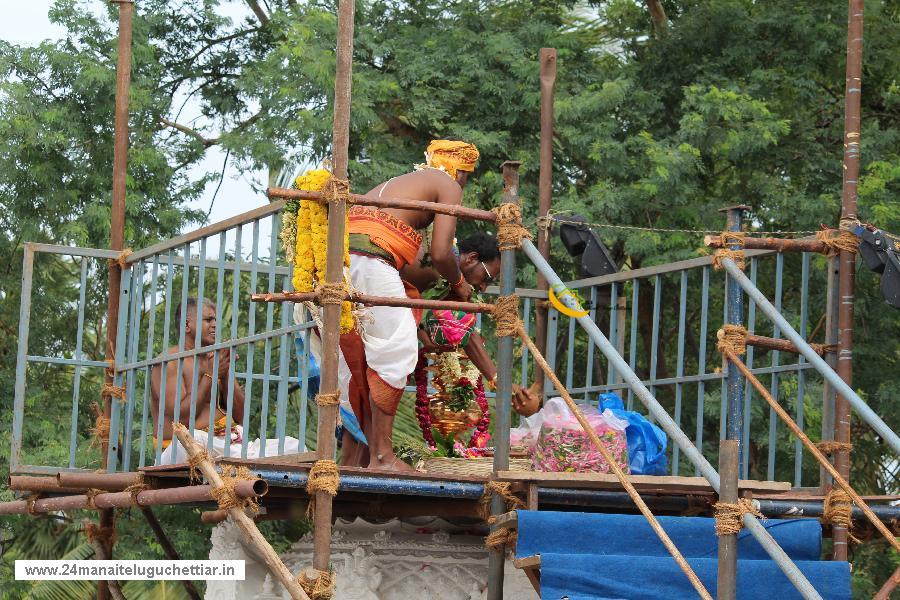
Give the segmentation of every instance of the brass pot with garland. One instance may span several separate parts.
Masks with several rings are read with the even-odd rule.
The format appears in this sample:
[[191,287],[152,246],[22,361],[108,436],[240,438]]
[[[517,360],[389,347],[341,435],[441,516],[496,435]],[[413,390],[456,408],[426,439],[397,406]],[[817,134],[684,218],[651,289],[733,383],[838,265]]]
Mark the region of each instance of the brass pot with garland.
[[[433,373],[431,384],[438,392],[429,395],[429,412],[433,426],[445,437],[455,439],[457,435],[476,426],[483,416],[483,412],[475,399],[471,400],[465,410],[452,410],[449,405],[451,398],[447,383],[442,380],[437,366],[432,365],[427,368]],[[464,354],[459,353],[461,364],[469,360]],[[432,354],[428,357],[434,359],[437,356]]]

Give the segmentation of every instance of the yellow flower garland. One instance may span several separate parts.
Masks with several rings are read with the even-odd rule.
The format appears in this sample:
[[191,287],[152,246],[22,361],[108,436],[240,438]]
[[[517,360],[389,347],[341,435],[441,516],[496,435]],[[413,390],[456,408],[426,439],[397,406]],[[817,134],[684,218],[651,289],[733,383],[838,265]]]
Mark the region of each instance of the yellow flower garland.
[[[325,282],[328,233],[328,209],[321,203],[311,200],[301,200],[296,221],[296,240],[295,263],[292,281],[295,290],[302,292],[314,291],[314,282]],[[294,188],[309,191],[321,191],[332,174],[323,168],[306,172],[295,180]],[[351,302],[345,300],[342,304],[340,323],[340,333],[349,333],[354,327]],[[345,212],[344,265],[349,267],[349,230],[347,217]]]

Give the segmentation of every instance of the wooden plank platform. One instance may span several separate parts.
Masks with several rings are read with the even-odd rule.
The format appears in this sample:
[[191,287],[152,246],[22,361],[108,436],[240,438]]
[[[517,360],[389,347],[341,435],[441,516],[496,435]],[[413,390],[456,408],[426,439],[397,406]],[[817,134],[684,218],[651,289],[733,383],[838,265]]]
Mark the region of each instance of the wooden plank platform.
[[[529,472],[513,471],[502,471],[497,474],[500,481],[535,483],[543,487],[614,490],[622,490],[622,485],[614,474],[592,473]],[[629,475],[629,480],[639,492],[713,492],[712,488],[704,478],[699,477]],[[747,480],[739,480],[739,490],[766,493],[789,492],[792,485],[788,482],[778,482]]]

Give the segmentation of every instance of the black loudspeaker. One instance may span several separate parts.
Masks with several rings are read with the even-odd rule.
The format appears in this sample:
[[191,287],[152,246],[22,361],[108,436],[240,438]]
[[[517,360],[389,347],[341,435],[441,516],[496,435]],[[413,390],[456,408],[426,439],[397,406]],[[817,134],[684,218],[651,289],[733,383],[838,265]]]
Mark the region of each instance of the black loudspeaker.
[[860,238],[859,253],[866,265],[873,271],[881,274],[880,290],[886,302],[896,308],[900,308],[900,253],[897,242],[881,230],[869,226],[857,228],[854,233]]
[[584,217],[579,215],[565,217],[565,222],[559,223],[559,233],[561,241],[569,254],[574,257],[581,256],[580,272],[582,277],[592,277],[616,273],[618,269],[609,252],[596,233],[588,226]]
[[566,218],[564,222],[559,224],[559,233],[561,241],[569,254],[574,257],[582,255],[586,249],[589,236],[589,230],[583,217],[579,215],[575,215]]

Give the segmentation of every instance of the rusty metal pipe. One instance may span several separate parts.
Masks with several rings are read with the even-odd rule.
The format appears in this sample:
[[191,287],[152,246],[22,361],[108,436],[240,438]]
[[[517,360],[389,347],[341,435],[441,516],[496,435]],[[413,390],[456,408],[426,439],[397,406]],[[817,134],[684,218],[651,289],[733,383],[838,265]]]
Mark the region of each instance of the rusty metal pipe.
[[[141,511],[167,557],[171,560],[182,560],[174,546],[156,517],[151,507],[147,506],[142,506]],[[201,596],[191,580],[182,580],[182,584],[191,600],[201,600]]]
[[[132,0],[115,0],[119,8],[118,41],[118,52],[116,72],[116,91],[114,117],[114,133],[110,238],[110,249],[121,252],[124,248],[128,141],[128,116],[132,53],[132,32],[134,5]],[[116,355],[115,348],[118,326],[119,298],[122,275],[122,268],[117,261],[110,261],[108,267],[108,298],[106,332],[106,358],[111,359]],[[100,528],[115,529],[114,512],[107,511],[100,514]],[[107,469],[109,440],[103,440],[100,450],[103,470]],[[110,592],[105,582],[99,582],[97,596],[98,600],[107,600]],[[110,419],[112,398],[100,399],[103,403],[102,409],[106,419]],[[103,542],[107,557],[113,558],[113,539],[109,538]],[[113,382],[113,373],[107,369],[104,382],[110,386]],[[109,434],[118,436],[118,431]]]
[[89,488],[101,489],[108,491],[121,491],[132,485],[139,483],[142,479],[141,474],[129,472],[125,473],[83,473],[61,472],[56,475],[56,479],[61,486],[83,490]]
[[61,486],[55,477],[25,476],[10,476],[7,481],[9,489],[17,491],[47,492],[54,493],[79,494],[84,492],[87,487],[65,487]]
[[[305,517],[305,508],[302,508],[297,505],[280,505],[276,506],[266,506],[265,511],[253,516],[254,521],[259,522],[264,521],[301,519]],[[220,509],[215,510],[205,511],[201,513],[201,521],[205,524],[217,524],[225,521],[228,516],[228,511]]]
[[[373,197],[357,194],[350,194],[350,204],[372,206],[382,208],[395,208],[413,210],[419,210],[474,220],[496,223],[496,216],[490,211],[455,205],[448,205],[419,200],[396,198],[385,198]],[[268,188],[267,193],[270,198],[293,200],[312,200],[323,202],[323,192],[278,188]]]
[[[183,487],[141,491],[134,498],[130,492],[111,492],[99,494],[93,497],[93,506],[99,509],[128,508],[135,505],[144,506],[213,501],[210,485],[196,485]],[[90,509],[90,498],[86,495],[77,495],[35,500],[32,510],[36,513],[71,510]],[[235,486],[235,492],[239,498],[246,498],[265,495],[268,489],[266,481],[258,479],[238,482]],[[12,502],[0,503],[0,515],[25,514],[29,512],[27,501],[21,500]]]
[[[812,252],[826,254],[830,252],[829,248],[822,242],[816,239],[786,239],[766,237],[767,238],[744,237],[741,245],[746,249],[774,250],[780,253],[788,251],[803,252]],[[704,245],[713,248],[722,248],[723,244],[720,236],[716,235],[708,235],[704,237]]]
[[[550,253],[550,224],[546,222],[552,203],[552,189],[554,106],[554,97],[557,69],[557,53],[555,48],[542,48],[539,52],[541,108],[539,191],[539,217],[544,226],[539,230],[537,243],[538,249],[544,259],[549,261]],[[536,345],[542,352],[546,352],[547,336],[548,308],[545,304],[537,303],[535,316],[536,330]],[[544,383],[544,373],[539,369],[535,369],[534,381],[537,388],[543,395]],[[547,279],[539,272],[537,278],[537,289],[546,291],[549,287]]]
[[[863,0],[848,0],[847,60],[846,65],[844,138],[841,221],[857,219],[857,197],[860,155],[861,113],[861,90],[863,39]],[[841,250],[839,257],[840,270],[839,275],[838,341],[837,373],[848,386],[852,384],[852,359],[856,254]],[[835,406],[835,441],[847,443],[851,441],[851,415],[849,401],[838,393]],[[848,530],[839,526],[833,526],[833,560],[847,561],[848,556]],[[841,450],[835,453],[834,463],[839,474],[849,481],[850,474],[850,459],[848,451]]]
[[[385,306],[462,311],[473,313],[492,313],[494,308],[493,304],[456,301],[434,300],[375,296],[356,293],[348,293],[344,298],[355,303],[371,306]],[[296,302],[317,301],[319,297],[318,292],[283,292],[281,293],[261,293],[252,295],[251,300],[255,302]]]

